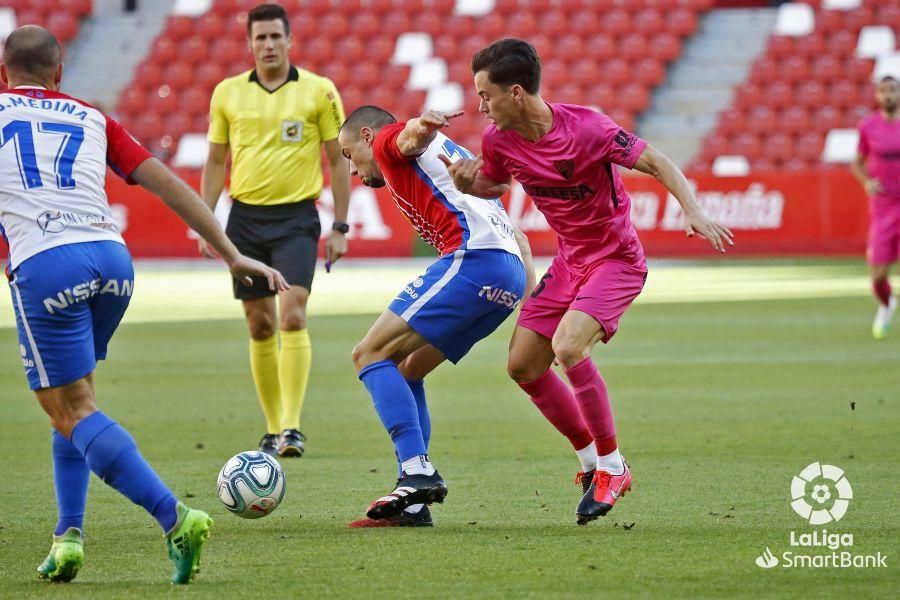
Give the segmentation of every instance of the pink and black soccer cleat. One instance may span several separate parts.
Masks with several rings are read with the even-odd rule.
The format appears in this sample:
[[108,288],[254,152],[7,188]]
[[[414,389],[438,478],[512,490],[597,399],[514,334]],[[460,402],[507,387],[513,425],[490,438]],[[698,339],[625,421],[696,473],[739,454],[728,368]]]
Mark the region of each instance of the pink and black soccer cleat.
[[613,507],[618,499],[631,489],[632,481],[632,475],[628,466],[623,460],[624,472],[618,475],[614,475],[608,472],[597,469],[589,487],[580,502],[576,511],[577,523],[583,525],[607,514]]
[[575,483],[576,485],[580,484],[582,489],[582,495],[586,494],[594,478],[595,470],[592,470],[584,472],[578,472],[575,479]]

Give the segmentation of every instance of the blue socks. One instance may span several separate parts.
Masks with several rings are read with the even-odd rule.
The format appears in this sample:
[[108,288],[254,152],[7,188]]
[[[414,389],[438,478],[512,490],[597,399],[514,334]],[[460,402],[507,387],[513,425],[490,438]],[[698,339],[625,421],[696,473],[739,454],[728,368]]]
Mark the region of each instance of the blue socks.
[[152,514],[166,533],[173,528],[177,519],[176,506],[177,500],[141,455],[132,436],[118,424],[98,410],[81,421],[73,429],[71,442],[84,457],[84,461],[91,470],[106,483]]
[[424,380],[406,380],[415,400],[422,437],[427,451],[429,445],[431,433],[431,422],[429,413],[426,402]]
[[90,471],[82,455],[70,441],[57,431],[52,430],[52,454],[54,470],[54,480],[58,511],[58,520],[54,535],[61,535],[71,526],[83,531],[83,519],[85,510]]
[[409,386],[393,361],[383,360],[364,367],[359,373],[359,377],[372,397],[375,408],[384,426],[390,435],[399,461],[402,462],[410,458],[428,453],[420,424],[416,400]]

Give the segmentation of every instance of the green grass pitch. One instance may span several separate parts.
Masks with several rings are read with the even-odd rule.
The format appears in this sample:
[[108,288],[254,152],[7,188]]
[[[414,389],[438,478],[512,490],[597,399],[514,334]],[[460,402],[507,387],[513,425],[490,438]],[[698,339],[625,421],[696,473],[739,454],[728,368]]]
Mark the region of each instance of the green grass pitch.
[[[593,353],[611,389],[620,442],[635,474],[634,490],[608,516],[585,527],[575,526],[577,462],[569,447],[504,373],[511,323],[477,346],[458,367],[442,366],[426,383],[434,427],[430,455],[450,486],[447,502],[434,508],[434,530],[348,530],[345,525],[394,484],[395,468],[390,444],[350,363],[350,350],[391,295],[421,266],[337,269],[335,279],[319,275],[310,317],[315,362],[302,425],[310,448],[302,460],[283,460],[288,486],[283,504],[267,519],[246,522],[227,513],[214,494],[217,471],[229,456],[254,446],[264,427],[249,375],[244,327],[221,270],[140,270],[132,313],[111,344],[110,359],[96,371],[100,407],[132,432],[146,457],[183,501],[211,512],[216,522],[199,577],[189,589],[173,590],[161,532],[149,516],[93,477],[88,501],[85,567],[71,585],[52,585],[36,580],[35,568],[46,554],[55,520],[48,425],[21,373],[8,296],[0,301],[0,455],[0,598],[137,598],[177,596],[196,598],[324,597],[375,598],[781,597],[894,598],[900,586],[897,507],[900,466],[900,327],[879,343],[868,332],[874,310],[862,265],[845,263],[724,263],[653,267],[646,294],[627,314],[613,343]],[[887,569],[762,569],[753,562],[768,546],[777,555],[790,550],[788,534],[813,531],[790,507],[790,479],[814,460],[844,468],[855,494],[845,518],[825,529],[854,535],[854,554],[887,554]]]

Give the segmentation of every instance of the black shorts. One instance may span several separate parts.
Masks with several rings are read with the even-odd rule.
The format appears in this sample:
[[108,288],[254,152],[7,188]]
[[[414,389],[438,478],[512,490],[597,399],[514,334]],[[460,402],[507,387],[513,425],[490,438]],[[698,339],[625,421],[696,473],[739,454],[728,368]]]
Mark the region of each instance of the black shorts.
[[[263,205],[251,205],[234,200],[226,229],[226,234],[242,254],[260,261],[280,271],[289,284],[311,289],[317,257],[318,242],[321,234],[321,225],[314,200],[267,206]],[[258,299],[275,295],[274,291],[270,290],[265,279],[254,277],[253,286],[246,286],[233,278],[234,297],[243,300]]]

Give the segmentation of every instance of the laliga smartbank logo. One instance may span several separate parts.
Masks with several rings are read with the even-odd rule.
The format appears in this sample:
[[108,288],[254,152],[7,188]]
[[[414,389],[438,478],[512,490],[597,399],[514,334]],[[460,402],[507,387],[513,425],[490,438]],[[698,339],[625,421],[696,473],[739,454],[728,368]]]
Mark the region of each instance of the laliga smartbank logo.
[[[830,532],[826,529],[815,529],[811,532],[791,531],[788,542],[792,549],[777,555],[767,546],[762,554],[755,559],[756,565],[767,570],[776,567],[789,568],[886,568],[886,556],[879,552],[875,554],[856,554],[850,550],[854,545],[853,533]],[[810,525],[817,526],[839,521],[844,517],[853,497],[853,490],[843,470],[833,465],[816,462],[805,467],[791,482],[791,508]]]

